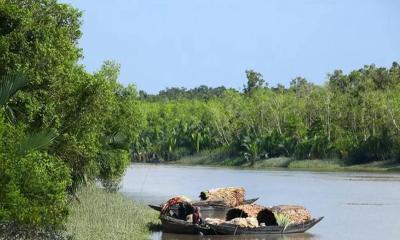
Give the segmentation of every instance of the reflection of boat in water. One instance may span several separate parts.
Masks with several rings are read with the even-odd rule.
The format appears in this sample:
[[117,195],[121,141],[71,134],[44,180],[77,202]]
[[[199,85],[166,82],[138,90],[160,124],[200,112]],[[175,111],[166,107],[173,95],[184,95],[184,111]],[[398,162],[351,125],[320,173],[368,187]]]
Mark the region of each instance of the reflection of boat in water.
[[320,238],[315,235],[308,233],[294,234],[282,235],[278,234],[268,235],[262,234],[264,235],[239,235],[234,237],[226,235],[207,235],[199,237],[198,235],[177,234],[169,233],[156,233],[152,236],[156,236],[152,239],[171,240],[200,240],[198,239],[205,240],[233,240],[231,239],[238,240],[316,240]]

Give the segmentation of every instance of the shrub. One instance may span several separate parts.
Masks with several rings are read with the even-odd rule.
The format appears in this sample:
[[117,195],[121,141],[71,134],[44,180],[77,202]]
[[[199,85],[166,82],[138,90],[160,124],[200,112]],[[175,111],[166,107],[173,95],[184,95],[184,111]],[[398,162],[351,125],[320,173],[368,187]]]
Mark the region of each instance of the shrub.
[[102,184],[107,190],[111,191],[115,191],[119,188],[119,184],[122,177],[124,173],[130,162],[129,158],[129,154],[126,150],[118,149],[114,149],[110,150],[105,150],[100,153],[98,157],[99,169],[100,169],[99,178]]
[[69,170],[60,159],[50,155],[35,151],[17,159],[10,159],[0,155],[0,193],[0,220],[11,221],[21,224],[27,224],[37,226],[60,226],[67,215],[67,196],[66,189],[70,182],[70,174]]

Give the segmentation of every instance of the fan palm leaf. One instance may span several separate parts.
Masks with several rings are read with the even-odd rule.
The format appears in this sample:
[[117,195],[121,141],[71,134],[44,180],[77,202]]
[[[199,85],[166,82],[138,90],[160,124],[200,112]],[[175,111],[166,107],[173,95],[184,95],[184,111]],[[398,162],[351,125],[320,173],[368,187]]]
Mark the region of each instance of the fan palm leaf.
[[55,130],[49,129],[45,129],[38,132],[27,135],[20,145],[20,150],[21,154],[25,154],[31,151],[36,150],[40,150],[45,148],[51,145],[54,140],[58,135]]
[[28,81],[26,77],[24,75],[20,74],[12,74],[8,75],[5,75],[0,77],[0,106],[5,106],[11,97],[19,90],[27,85]]

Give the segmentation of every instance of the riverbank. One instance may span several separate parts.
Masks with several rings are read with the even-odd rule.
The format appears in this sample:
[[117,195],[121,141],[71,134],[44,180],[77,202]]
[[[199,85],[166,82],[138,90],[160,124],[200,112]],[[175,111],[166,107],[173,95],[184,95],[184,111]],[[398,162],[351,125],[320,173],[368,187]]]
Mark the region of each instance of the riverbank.
[[322,171],[352,171],[375,172],[400,172],[400,163],[396,161],[391,160],[371,162],[363,164],[345,165],[342,160],[334,159],[297,160],[292,158],[282,157],[265,159],[256,161],[254,165],[252,166],[242,158],[238,157],[225,157],[218,153],[208,152],[200,152],[202,153],[183,157],[171,163],[171,164],[186,165],[200,165],[205,166],[228,167],[236,167],[252,169],[278,169],[299,170]]
[[64,230],[39,229],[26,226],[21,226],[9,223],[0,223],[0,240],[90,240],[94,239],[98,240],[145,239],[150,239],[150,230],[158,226],[159,221],[157,213],[146,206],[135,202],[119,193],[109,193],[95,186],[87,186],[80,189],[77,193],[79,201],[74,200],[70,206],[70,212]]
[[108,193],[99,188],[92,186],[81,188],[77,194],[81,203],[75,201],[71,206],[70,214],[66,226],[68,235],[72,236],[74,240],[85,240],[94,239],[98,240],[143,239],[149,239],[150,229],[158,225],[158,214],[146,206],[136,203],[119,193]]

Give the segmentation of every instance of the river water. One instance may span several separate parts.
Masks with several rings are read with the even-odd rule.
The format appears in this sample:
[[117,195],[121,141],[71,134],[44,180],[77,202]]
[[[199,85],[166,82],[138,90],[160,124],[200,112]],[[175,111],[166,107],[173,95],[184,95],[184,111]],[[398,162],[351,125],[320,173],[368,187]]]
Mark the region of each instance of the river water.
[[220,240],[232,239],[251,240],[313,240],[320,239],[324,240],[343,239],[359,240],[378,239],[400,239],[400,174],[362,173],[335,173],[298,171],[258,170],[249,170],[205,167],[133,164],[123,178],[121,192],[137,201],[157,204],[177,195],[184,195],[196,200],[200,191],[216,187],[235,186],[245,186],[247,198],[260,197],[258,203],[265,206],[270,206],[282,204],[291,204],[302,205],[309,209],[314,217],[325,216],[324,220],[304,234],[287,235],[247,236],[200,236],[180,235],[155,232],[152,236],[152,240],[179,240],[183,239]]

